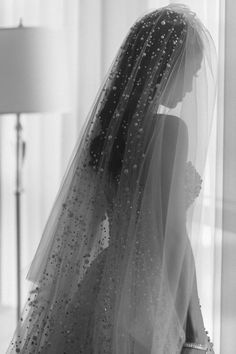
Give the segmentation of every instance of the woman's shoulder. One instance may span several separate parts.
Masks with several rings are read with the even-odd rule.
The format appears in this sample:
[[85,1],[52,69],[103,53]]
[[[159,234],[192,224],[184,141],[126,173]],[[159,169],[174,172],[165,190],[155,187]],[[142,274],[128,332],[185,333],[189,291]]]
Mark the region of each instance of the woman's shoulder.
[[186,128],[187,126],[187,125],[185,121],[181,118],[175,115],[171,115],[162,113],[155,113],[154,116],[155,117],[159,120],[165,120],[168,125],[168,123],[171,124],[176,124],[174,125],[180,124],[185,126]]
[[181,132],[181,136],[184,138],[187,138],[188,136],[188,128],[186,122],[181,118],[177,116],[173,115],[162,114],[156,113],[154,116],[157,121],[159,121],[163,126],[166,133],[171,135],[174,134],[174,135]]

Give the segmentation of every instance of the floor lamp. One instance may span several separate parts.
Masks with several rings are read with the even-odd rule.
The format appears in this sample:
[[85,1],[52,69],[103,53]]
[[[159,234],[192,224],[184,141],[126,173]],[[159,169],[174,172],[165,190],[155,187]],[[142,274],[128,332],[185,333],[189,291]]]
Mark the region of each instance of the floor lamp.
[[12,28],[0,28],[0,114],[16,114],[16,188],[15,192],[16,212],[16,223],[17,283],[17,320],[20,320],[21,310],[21,213],[22,177],[22,169],[25,152],[25,142],[23,141],[22,134],[21,114],[57,112],[65,112],[69,110],[67,65],[66,55],[65,38],[63,30],[59,30],[40,27],[24,27],[21,22],[18,27]]

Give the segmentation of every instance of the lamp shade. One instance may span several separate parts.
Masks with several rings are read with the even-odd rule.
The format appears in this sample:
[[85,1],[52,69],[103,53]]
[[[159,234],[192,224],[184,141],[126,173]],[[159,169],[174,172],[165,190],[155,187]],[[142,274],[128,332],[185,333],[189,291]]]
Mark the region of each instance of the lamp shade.
[[64,112],[70,110],[67,60],[65,44],[65,38],[63,30],[50,29],[41,27],[24,27],[20,26],[15,28],[4,28],[0,29],[0,113],[26,113],[49,112]]

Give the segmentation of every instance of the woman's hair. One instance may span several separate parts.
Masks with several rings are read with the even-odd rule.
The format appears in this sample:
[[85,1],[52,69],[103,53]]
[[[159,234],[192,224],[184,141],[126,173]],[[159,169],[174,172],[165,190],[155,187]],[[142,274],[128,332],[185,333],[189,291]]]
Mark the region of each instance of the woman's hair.
[[[131,29],[124,44],[125,52],[119,58],[116,69],[116,74],[112,80],[105,103],[98,114],[98,118],[100,119],[101,129],[98,135],[93,138],[89,147],[90,157],[89,165],[97,172],[99,163],[104,145],[106,133],[112,117],[116,110],[118,102],[120,101],[121,96],[133,69],[138,59],[140,62],[138,72],[137,72],[131,94],[129,96],[124,113],[122,113],[122,120],[116,135],[112,148],[108,165],[108,174],[110,174],[114,182],[118,182],[122,165],[122,160],[125,150],[128,128],[140,97],[144,89],[147,74],[156,64],[156,54],[158,50],[163,52],[160,62],[160,69],[158,77],[155,78],[155,83],[152,95],[153,97],[165,71],[174,50],[179,50],[183,47],[186,39],[186,22],[182,15],[173,11],[169,11],[166,9],[161,9],[146,15],[135,23]],[[148,40],[148,45],[145,49],[145,53],[140,61],[141,53],[144,45]],[[164,45],[166,50],[163,50],[163,38],[168,32],[168,40]],[[176,48],[176,42],[180,39],[181,44]],[[174,31],[170,30],[174,27]]]

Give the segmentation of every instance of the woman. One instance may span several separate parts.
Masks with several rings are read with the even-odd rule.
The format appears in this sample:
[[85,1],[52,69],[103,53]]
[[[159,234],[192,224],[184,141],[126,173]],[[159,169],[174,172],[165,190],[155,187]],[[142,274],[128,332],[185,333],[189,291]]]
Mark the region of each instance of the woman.
[[133,25],[123,43],[86,121],[64,178],[39,246],[27,276],[33,285],[14,337],[7,353],[23,353],[140,354],[207,353],[211,347],[205,331],[198,298],[194,259],[189,238],[194,237],[195,218],[202,205],[198,197],[198,208],[194,208],[194,201],[199,193],[211,126],[214,91],[214,47],[209,33],[191,11],[183,5],[170,5],[145,15]]

